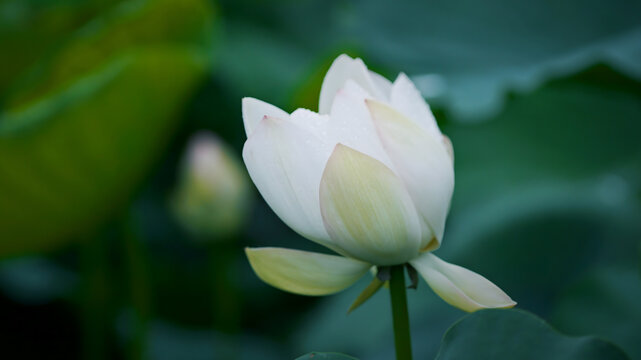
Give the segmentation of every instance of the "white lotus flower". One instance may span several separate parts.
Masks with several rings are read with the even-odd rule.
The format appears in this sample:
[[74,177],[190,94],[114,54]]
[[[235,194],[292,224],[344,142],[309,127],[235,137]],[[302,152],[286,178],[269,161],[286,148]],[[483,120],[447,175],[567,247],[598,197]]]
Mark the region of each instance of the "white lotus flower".
[[341,55],[334,61],[322,84],[318,113],[300,108],[290,114],[274,106],[253,98],[244,98],[242,111],[247,138],[242,154],[251,178],[268,204],[285,223],[304,237],[327,247],[340,255],[331,255],[280,248],[247,248],[246,253],[256,274],[267,283],[282,290],[305,295],[325,295],[339,291],[354,283],[372,267],[409,263],[417,270],[437,294],[450,304],[467,311],[489,308],[513,307],[516,303],[495,285],[476,273],[443,261],[431,253],[440,246],[454,185],[453,155],[451,143],[440,131],[429,107],[408,77],[401,73],[393,83],[381,76],[368,70],[362,60]]

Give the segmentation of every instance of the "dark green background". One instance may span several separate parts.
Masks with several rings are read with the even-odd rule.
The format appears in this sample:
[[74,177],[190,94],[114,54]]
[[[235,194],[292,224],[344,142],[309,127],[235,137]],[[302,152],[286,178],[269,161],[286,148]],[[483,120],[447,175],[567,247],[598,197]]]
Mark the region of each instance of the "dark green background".
[[[191,237],[175,220],[170,207],[182,153],[190,135],[203,128],[216,132],[240,154],[245,139],[239,99],[252,95],[291,112],[300,106],[316,110],[321,81],[332,60],[341,53],[362,57],[369,66],[392,80],[401,70],[414,79],[430,103],[443,132],[453,140],[455,154],[456,188],[440,257],[480,273],[495,282],[526,310],[539,316],[565,335],[593,335],[614,343],[632,359],[641,359],[641,22],[640,1],[397,1],[351,1],[61,0],[0,0],[0,358],[292,359],[310,351],[338,351],[364,359],[390,359],[393,355],[389,301],[385,289],[350,315],[345,315],[350,303],[367,284],[367,277],[343,293],[324,298],[297,297],[266,286],[252,273],[241,249],[246,246],[277,246],[324,251],[287,228],[257,194],[246,225],[236,237],[204,244]],[[409,295],[414,353],[420,359],[444,358],[452,338],[442,339],[448,327],[465,315],[438,299],[422,281]],[[474,321],[504,321],[476,314],[457,324],[459,335]],[[573,346],[572,341],[559,337],[547,346]],[[502,337],[489,331],[490,340],[476,339],[485,345]]]

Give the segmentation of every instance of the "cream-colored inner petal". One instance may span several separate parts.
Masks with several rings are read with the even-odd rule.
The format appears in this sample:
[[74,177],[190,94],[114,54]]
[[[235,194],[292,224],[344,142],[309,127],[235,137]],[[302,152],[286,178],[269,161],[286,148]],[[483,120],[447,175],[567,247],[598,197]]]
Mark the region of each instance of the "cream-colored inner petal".
[[421,230],[418,215],[410,198],[402,183],[391,170],[377,160],[344,145],[338,144],[328,162],[321,181],[320,194],[321,212],[325,226],[333,242],[352,257],[377,265],[402,264],[417,256],[420,246]]

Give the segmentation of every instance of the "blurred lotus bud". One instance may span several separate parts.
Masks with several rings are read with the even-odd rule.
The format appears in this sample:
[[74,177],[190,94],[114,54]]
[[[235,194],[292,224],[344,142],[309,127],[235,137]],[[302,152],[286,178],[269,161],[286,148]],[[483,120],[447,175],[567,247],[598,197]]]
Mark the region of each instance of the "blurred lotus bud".
[[174,200],[174,209],[177,216],[182,225],[199,238],[224,238],[234,235],[245,221],[249,207],[249,185],[246,174],[239,161],[235,155],[220,138],[209,132],[200,132],[192,137],[189,142],[182,166],[182,170]]

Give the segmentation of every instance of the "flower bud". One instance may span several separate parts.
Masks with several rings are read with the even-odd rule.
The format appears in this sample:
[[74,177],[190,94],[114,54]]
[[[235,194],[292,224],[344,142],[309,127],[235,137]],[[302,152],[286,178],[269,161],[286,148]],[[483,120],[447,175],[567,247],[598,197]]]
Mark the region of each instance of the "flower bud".
[[237,232],[246,219],[249,199],[249,185],[246,174],[242,168],[238,159],[222,140],[210,132],[200,132],[190,139],[182,165],[181,173],[176,193],[173,200],[175,212],[181,224],[193,234],[201,238],[226,238]]

